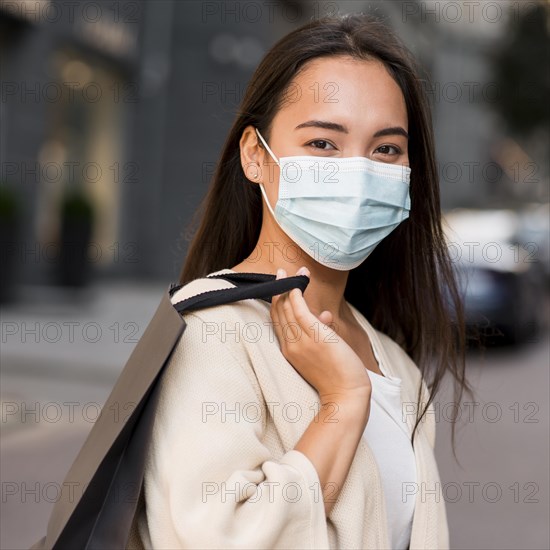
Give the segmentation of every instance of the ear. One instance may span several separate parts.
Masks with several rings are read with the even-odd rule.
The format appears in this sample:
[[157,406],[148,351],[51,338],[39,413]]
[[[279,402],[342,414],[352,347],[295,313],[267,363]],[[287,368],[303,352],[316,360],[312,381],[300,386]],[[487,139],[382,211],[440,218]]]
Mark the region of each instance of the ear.
[[262,181],[262,167],[264,164],[266,153],[259,139],[253,126],[249,125],[244,130],[240,140],[240,158],[242,167],[246,178],[252,182],[259,183]]

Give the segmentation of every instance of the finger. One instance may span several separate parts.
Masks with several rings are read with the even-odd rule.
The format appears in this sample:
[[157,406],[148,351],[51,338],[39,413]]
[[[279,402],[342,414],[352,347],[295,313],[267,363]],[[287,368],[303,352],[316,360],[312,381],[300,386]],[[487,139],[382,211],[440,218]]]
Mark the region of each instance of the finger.
[[300,289],[293,289],[289,294],[289,300],[292,310],[292,318],[297,324],[300,330],[311,337],[315,336],[315,323],[318,323],[318,319],[310,310],[306,302]]
[[[271,298],[271,306],[270,313],[273,325],[273,328],[280,342],[282,336],[282,329],[281,324],[284,323],[284,319],[281,319],[279,304],[279,301],[282,295],[276,295]],[[278,268],[276,278],[277,279],[283,278],[284,270],[279,270]]]
[[[287,319],[292,317],[292,321],[297,322],[299,330],[305,329],[309,332],[315,329],[310,328],[312,324],[318,320],[312,312],[311,312],[303,295],[303,292],[298,288],[289,291],[289,299],[290,305],[288,309]],[[306,275],[307,277],[311,277],[310,271],[304,265],[297,271],[296,275]]]
[[[296,318],[296,310],[309,313],[311,316],[309,320],[312,321],[316,318],[311,313],[303,297],[302,291],[298,288],[294,288],[288,292],[288,295],[283,303],[283,309],[286,320],[290,329],[295,336],[292,338],[299,338],[302,336],[304,327]],[[310,270],[303,266],[297,270],[296,275],[304,275],[311,278]]]
[[326,325],[329,325],[333,320],[333,316],[331,312],[327,310],[324,310],[319,316],[319,320]]
[[[276,309],[275,307],[280,296],[281,295],[275,295],[271,297],[271,312],[272,316],[277,315]],[[280,271],[278,268],[276,276],[276,280],[280,278]]]
[[[281,329],[283,329],[287,325],[287,321],[284,309],[284,303],[288,298],[288,291],[279,295],[277,300],[275,304],[275,308],[280,325]],[[286,271],[282,268],[280,272],[281,274],[281,278],[287,277]]]
[[282,302],[282,308],[284,317],[286,321],[285,335],[290,341],[295,342],[301,337],[302,329],[295,316],[294,307],[294,301],[296,293],[301,294],[300,289],[293,289],[288,292]]

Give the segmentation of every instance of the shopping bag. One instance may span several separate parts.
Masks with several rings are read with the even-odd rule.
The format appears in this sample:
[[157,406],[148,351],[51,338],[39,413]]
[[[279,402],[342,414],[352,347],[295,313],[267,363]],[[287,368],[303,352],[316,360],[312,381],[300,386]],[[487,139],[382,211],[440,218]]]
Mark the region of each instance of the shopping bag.
[[207,277],[228,280],[234,287],[216,289],[194,295],[173,305],[170,297],[183,286],[172,283],[162,297],[155,313],[128,360],[102,410],[64,480],[60,497],[55,504],[48,523],[47,534],[32,546],[31,550],[109,550],[141,547],[135,531],[138,506],[144,506],[143,485],[144,466],[159,396],[159,380],[179,340],[184,335],[186,324],[181,315],[186,312],[248,299],[262,299],[270,302],[272,297],[298,287],[304,292],[310,279],[305,274],[276,280],[274,275],[255,273],[225,273]]

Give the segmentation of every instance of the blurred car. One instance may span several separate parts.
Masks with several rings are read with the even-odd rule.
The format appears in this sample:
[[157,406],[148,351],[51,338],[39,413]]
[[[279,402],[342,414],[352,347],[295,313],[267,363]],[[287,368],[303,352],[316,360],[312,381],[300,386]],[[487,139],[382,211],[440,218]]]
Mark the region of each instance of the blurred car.
[[489,210],[455,209],[444,214],[444,231],[464,303],[467,331],[470,338],[479,336],[485,345],[515,344],[534,339],[539,332],[544,318],[547,297],[545,283],[540,261],[533,256],[533,247],[526,246],[521,236],[522,218],[517,212],[510,210]]
[[540,270],[541,276],[545,279],[544,283],[547,289],[550,282],[550,203],[537,203],[526,205],[519,213],[517,237],[518,241],[523,247],[529,251],[535,267]]

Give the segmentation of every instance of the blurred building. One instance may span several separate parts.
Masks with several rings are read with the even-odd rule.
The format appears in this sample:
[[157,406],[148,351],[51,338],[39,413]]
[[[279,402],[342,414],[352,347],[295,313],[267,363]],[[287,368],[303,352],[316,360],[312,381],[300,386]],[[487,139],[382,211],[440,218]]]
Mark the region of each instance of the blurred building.
[[[129,124],[137,97],[135,82],[139,67],[139,36],[141,28],[141,16],[136,2],[100,3],[72,3],[51,1],[3,0],[0,5],[1,133],[1,178],[5,196],[9,192],[17,202],[17,222],[12,243],[3,242],[3,261],[15,261],[18,281],[43,284],[55,281],[55,269],[61,254],[62,221],[73,220],[65,229],[75,234],[89,229],[92,245],[88,251],[89,262],[96,271],[113,268],[108,254],[115,251],[120,238],[122,205],[124,201],[124,168],[131,152]],[[81,201],[68,203],[66,197],[80,197]]]
[[[78,247],[76,235],[87,233],[83,225],[91,225],[91,241],[84,259],[77,255],[77,261],[91,267],[92,276],[176,279],[185,253],[185,240],[180,238],[207,187],[217,155],[251,73],[274,36],[273,21],[263,13],[243,12],[221,2],[130,1],[102,2],[65,2],[61,0],[0,0],[0,62],[2,86],[0,150],[3,205],[17,200],[17,223],[6,232],[2,244],[2,262],[15,264],[15,281],[31,284],[58,284],[63,243]],[[82,217],[81,225],[64,223],[64,218]],[[65,205],[75,194],[80,202]]]
[[[464,10],[459,13],[443,10],[441,2],[285,1],[234,2],[193,0],[69,2],[62,0],[0,0],[0,37],[1,105],[0,143],[2,195],[0,212],[16,212],[14,224],[5,213],[2,260],[13,264],[14,280],[28,284],[48,284],[80,280],[73,264],[90,266],[89,277],[121,277],[176,280],[186,251],[186,228],[206,191],[219,152],[250,76],[264,53],[277,38],[310,19],[331,14],[362,11],[376,13],[394,27],[432,77],[427,89],[433,107],[444,208],[459,205],[486,205],[509,200],[520,200],[524,194],[537,201],[549,173],[543,165],[537,173],[537,185],[512,186],[499,158],[515,155],[522,178],[529,176],[530,158],[517,142],[504,139],[507,135],[490,104],[491,84],[488,50],[505,38],[508,20],[522,14],[504,10],[498,18],[493,11],[468,15],[465,2],[451,2]],[[91,243],[84,258],[74,251],[87,239]],[[72,261],[60,277],[59,263],[72,256]],[[8,206],[15,193],[19,206]]]

